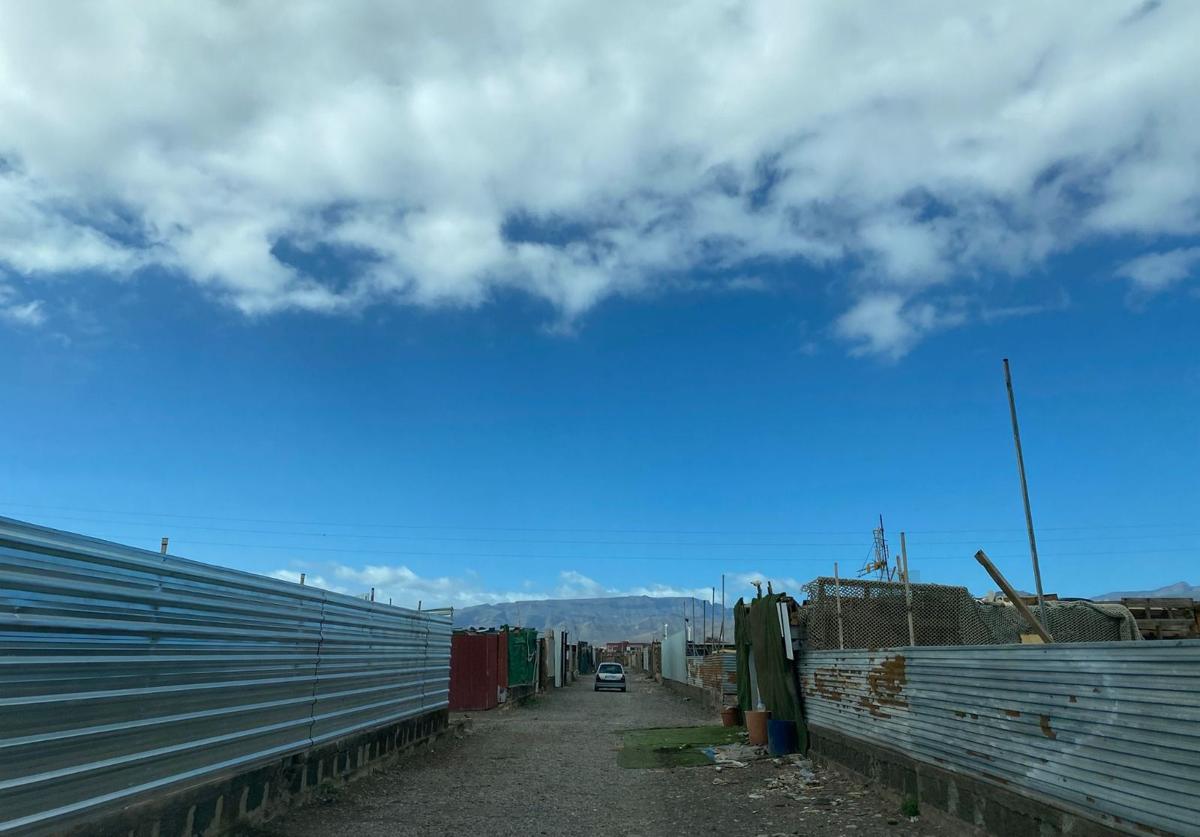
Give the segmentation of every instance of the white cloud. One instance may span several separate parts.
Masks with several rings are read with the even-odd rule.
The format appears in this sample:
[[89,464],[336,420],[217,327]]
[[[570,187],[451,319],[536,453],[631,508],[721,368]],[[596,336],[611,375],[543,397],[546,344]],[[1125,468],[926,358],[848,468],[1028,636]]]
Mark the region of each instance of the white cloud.
[[42,310],[42,303],[36,300],[24,303],[0,306],[0,316],[12,322],[24,325],[35,326],[41,325],[45,320],[45,315]]
[[939,309],[930,303],[920,302],[906,302],[905,297],[898,293],[881,293],[863,297],[835,323],[836,333],[853,344],[852,352],[863,354],[880,354],[894,359],[903,355],[923,336],[936,330],[960,324],[966,316],[960,311]]
[[[304,583],[309,586],[340,593],[348,594],[353,592],[346,588],[328,581],[321,575],[305,574]],[[268,573],[270,577],[280,580],[299,583],[301,572],[291,570],[279,569]]]
[[[836,329],[860,350],[898,356],[932,329],[953,324],[923,296],[939,285],[986,297],[983,271],[1018,275],[1091,236],[1200,233],[1200,170],[1194,145],[1200,113],[1192,104],[1200,4],[1164,4],[1142,15],[1133,0],[1051,5],[933,3],[891,8],[762,0],[710,4],[479,3],[469,16],[452,7],[382,3],[163,4],[113,1],[82,5],[36,4],[0,9],[0,268],[38,279],[93,268],[124,277],[147,265],[166,266],[251,316],[293,307],[337,313],[381,301],[426,305],[481,305],[501,288],[517,288],[550,301],[566,322],[606,297],[676,286],[682,273],[699,266],[741,276],[751,261],[796,259],[851,275],[849,312]],[[333,282],[280,255],[281,240],[299,251],[330,250],[348,256],[346,274]]]
[[41,326],[46,320],[43,303],[39,300],[21,301],[14,290],[0,283],[0,321],[4,321],[18,326],[33,327]]
[[[457,576],[422,576],[403,565],[369,565],[358,567],[334,563],[325,568],[337,581],[329,581],[324,575],[309,573],[306,579],[308,585],[351,595],[365,595],[374,587],[377,601],[391,601],[397,605],[416,607],[419,601],[426,607],[466,607],[478,604],[546,599],[597,598],[621,596],[692,597],[703,600],[710,599],[711,587],[694,588],[658,583],[643,584],[626,587],[604,584],[576,570],[564,570],[559,573],[556,586],[541,589],[528,580],[518,590],[493,589],[477,573],[469,571]],[[300,571],[295,569],[278,569],[268,574],[275,579],[298,582]],[[729,592],[732,596],[729,602],[736,601],[735,588],[749,586],[742,574],[731,574]],[[779,579],[775,584],[790,584],[798,590],[799,584],[791,579]],[[751,574],[744,576],[765,579],[770,576]]]
[[1191,276],[1196,265],[1200,263],[1200,247],[1190,247],[1143,255],[1120,266],[1116,271],[1116,275],[1130,279],[1139,290],[1149,293],[1155,293],[1166,290],[1173,285]]

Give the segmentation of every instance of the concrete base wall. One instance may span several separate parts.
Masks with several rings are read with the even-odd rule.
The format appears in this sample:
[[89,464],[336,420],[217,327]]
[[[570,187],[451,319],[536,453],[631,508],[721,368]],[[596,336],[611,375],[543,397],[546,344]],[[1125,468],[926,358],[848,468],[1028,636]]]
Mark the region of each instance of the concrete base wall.
[[708,689],[664,678],[660,682],[671,691],[699,702],[719,715],[722,709],[719,695]]
[[344,783],[392,762],[399,754],[433,742],[448,730],[448,711],[443,709],[333,742],[250,770],[173,792],[57,833],[81,837],[98,834],[137,837],[217,837],[236,825],[261,823],[287,810],[317,798]]
[[524,685],[510,686],[508,690],[508,703],[514,705],[521,705],[536,695],[536,686],[532,684]]
[[905,797],[916,797],[921,808],[935,807],[995,835],[1009,837],[1112,837],[1122,834],[1080,813],[1062,809],[1048,802],[1020,794],[988,781],[948,771],[893,750],[846,736],[834,731],[809,725],[810,757],[817,762],[834,762],[896,791]]

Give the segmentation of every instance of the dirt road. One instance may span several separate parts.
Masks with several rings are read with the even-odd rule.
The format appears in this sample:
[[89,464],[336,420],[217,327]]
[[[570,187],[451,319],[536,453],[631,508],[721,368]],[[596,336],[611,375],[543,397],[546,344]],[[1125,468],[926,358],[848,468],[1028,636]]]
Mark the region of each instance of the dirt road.
[[811,834],[816,835],[960,835],[968,832],[960,823],[923,816],[913,823],[899,814],[899,800],[891,794],[868,790],[843,774],[817,770],[821,786],[808,789],[799,801],[767,787],[769,780],[796,768],[762,760],[742,769],[706,766],[663,769],[623,769],[616,764],[623,729],[715,723],[713,715],[655,683],[633,677],[629,693],[593,693],[589,679],[551,693],[521,708],[474,714],[474,731],[458,740],[440,742],[432,753],[422,752],[343,789],[332,798],[297,811],[248,834],[311,837],[330,835],[559,835],[563,834],[638,835],[710,834],[733,835]]

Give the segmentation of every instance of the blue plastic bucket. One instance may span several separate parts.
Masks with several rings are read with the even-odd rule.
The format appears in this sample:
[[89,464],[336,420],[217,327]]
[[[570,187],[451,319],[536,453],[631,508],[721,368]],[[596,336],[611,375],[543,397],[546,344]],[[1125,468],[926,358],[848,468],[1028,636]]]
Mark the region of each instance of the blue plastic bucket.
[[795,721],[785,720],[768,720],[768,753],[774,756],[781,756],[796,752],[798,748],[797,728]]

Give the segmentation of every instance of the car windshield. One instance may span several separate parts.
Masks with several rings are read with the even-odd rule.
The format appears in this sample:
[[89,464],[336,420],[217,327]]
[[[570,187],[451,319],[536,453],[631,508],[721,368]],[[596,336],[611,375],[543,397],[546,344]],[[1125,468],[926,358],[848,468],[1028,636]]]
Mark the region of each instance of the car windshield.
[[598,671],[601,673],[622,673],[622,667],[618,664],[605,663],[600,665]]

